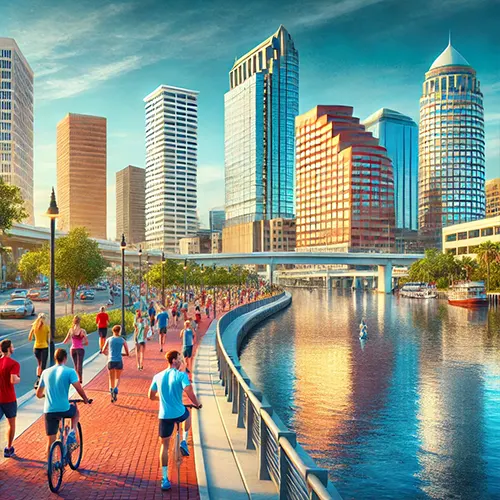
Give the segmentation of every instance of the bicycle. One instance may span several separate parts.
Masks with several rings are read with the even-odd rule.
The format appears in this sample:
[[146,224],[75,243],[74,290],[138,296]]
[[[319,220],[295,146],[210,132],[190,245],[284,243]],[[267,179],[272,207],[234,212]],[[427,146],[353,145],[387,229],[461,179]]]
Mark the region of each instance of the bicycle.
[[[66,442],[69,428],[66,424],[66,418],[62,418],[59,427],[59,437],[51,446],[49,451],[47,472],[49,487],[52,493],[57,493],[61,487],[64,470],[67,464],[73,470],[77,470],[82,460],[83,452],[83,437],[81,424],[78,422],[76,433],[76,442],[68,446]],[[80,399],[75,399],[68,402],[78,404],[84,401]],[[89,399],[89,405],[93,400]]]
[[[181,450],[180,443],[181,445],[181,433],[180,426],[181,422],[176,422],[176,428],[175,437],[173,441],[173,456],[174,462],[177,467],[177,484],[180,485],[180,469],[184,456]],[[201,404],[199,407],[192,404],[183,405],[188,409],[201,409]]]

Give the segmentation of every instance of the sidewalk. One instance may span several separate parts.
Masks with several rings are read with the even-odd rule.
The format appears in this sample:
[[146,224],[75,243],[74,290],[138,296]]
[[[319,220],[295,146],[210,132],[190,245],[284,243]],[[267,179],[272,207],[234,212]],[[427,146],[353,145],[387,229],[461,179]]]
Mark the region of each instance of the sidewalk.
[[[124,499],[199,499],[193,444],[191,431],[189,437],[191,456],[184,458],[180,473],[180,482],[177,481],[177,468],[173,463],[169,464],[169,473],[173,488],[168,492],[162,492],[160,488],[161,471],[159,465],[158,414],[158,402],[149,401],[147,394],[153,375],[168,367],[164,357],[166,351],[173,348],[180,349],[179,326],[168,329],[166,350],[159,352],[157,335],[147,343],[143,372],[136,369],[135,352],[128,358],[124,356],[124,367],[117,404],[110,403],[107,370],[102,370],[85,388],[87,395],[94,400],[92,405],[79,405],[84,439],[84,455],[78,472],[66,467],[59,497],[71,499],[99,499],[103,498]],[[4,500],[14,500],[55,498],[48,488],[46,473],[43,468],[46,463],[45,451],[46,439],[43,417],[39,419],[14,442],[16,457],[0,464],[0,497]],[[204,317],[197,335],[205,333],[211,321]]]

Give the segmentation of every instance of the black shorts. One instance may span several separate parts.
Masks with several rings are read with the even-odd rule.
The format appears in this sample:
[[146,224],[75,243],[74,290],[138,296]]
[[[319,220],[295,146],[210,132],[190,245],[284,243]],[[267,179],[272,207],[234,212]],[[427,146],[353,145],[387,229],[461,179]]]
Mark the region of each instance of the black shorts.
[[5,414],[6,419],[15,418],[17,415],[17,401],[13,401],[15,402],[4,403],[0,403],[0,421]]
[[35,348],[34,350],[34,354],[37,360],[40,362],[42,370],[45,370],[47,365],[48,355],[48,347],[46,348]]
[[47,436],[56,435],[58,430],[60,420],[63,418],[72,418],[76,413],[76,404],[72,403],[69,410],[65,412],[59,412],[45,413],[45,424],[46,432]]
[[136,342],[136,345],[145,346],[146,344],[146,342],[144,341],[142,342]]
[[160,327],[159,333],[162,334],[166,334],[167,332],[167,327],[162,327],[161,329]]
[[155,316],[150,316],[150,321],[151,327],[153,327],[155,323]]
[[100,338],[106,338],[107,336],[107,327],[103,327],[105,328],[100,328],[98,329],[98,333]]
[[108,370],[116,369],[117,370],[123,370],[123,361],[111,361],[109,362],[108,363]]
[[182,353],[185,358],[191,358],[192,356],[192,354],[193,346],[183,346],[183,353]]
[[186,407],[184,414],[174,419],[159,419],[159,436],[162,438],[169,438],[172,434],[176,423],[184,422],[189,416],[189,412]]

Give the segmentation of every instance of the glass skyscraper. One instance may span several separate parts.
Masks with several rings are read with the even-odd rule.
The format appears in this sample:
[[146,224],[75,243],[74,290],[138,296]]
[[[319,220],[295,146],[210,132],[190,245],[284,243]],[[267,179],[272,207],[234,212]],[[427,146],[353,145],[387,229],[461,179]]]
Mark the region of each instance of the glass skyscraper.
[[428,244],[439,247],[441,243],[441,229],[449,225],[472,221],[485,217],[485,151],[483,96],[475,71],[464,58],[451,44],[451,39],[449,45],[434,62],[425,77],[420,105],[419,150],[419,228],[423,237],[428,238]]
[[409,117],[393,110],[382,108],[366,119],[363,123],[366,129],[379,139],[379,144],[385,148],[392,162],[394,173],[395,220],[397,229],[418,230],[418,128],[415,122]]
[[261,220],[294,217],[294,174],[295,118],[298,113],[298,54],[291,37],[284,27],[280,26],[277,32],[234,63],[229,75],[230,89],[225,96],[225,190],[226,226]]

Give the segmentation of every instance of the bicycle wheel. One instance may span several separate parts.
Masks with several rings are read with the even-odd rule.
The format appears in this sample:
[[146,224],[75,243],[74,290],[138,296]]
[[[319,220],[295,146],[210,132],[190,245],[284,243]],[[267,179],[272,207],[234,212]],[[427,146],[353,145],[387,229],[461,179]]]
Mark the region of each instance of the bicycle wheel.
[[67,456],[69,465],[72,470],[76,470],[80,465],[83,453],[83,438],[82,429],[79,421],[77,425],[76,438],[76,442],[68,446]]
[[48,481],[49,487],[52,492],[57,493],[62,483],[64,467],[63,446],[61,441],[57,440],[52,444],[49,452],[48,461],[47,471]]

